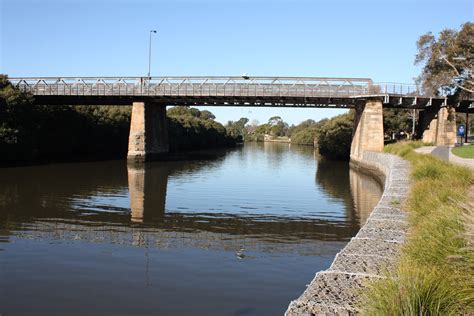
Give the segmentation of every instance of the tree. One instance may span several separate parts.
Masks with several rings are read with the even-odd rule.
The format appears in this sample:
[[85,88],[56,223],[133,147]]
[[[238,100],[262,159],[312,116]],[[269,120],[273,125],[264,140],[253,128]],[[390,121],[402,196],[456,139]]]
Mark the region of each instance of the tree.
[[408,135],[411,134],[412,125],[412,121],[411,110],[403,109],[385,108],[383,114],[383,123],[384,133],[390,137],[394,134],[398,134],[402,132]]
[[200,116],[199,117],[204,120],[214,120],[216,118],[214,114],[211,112],[207,110],[204,110],[200,112]]
[[259,125],[259,121],[257,119],[253,119],[250,123],[250,124],[246,126],[246,129],[248,134],[254,134]]
[[234,137],[238,137],[240,136],[244,140],[247,133],[245,127],[249,120],[249,119],[244,117],[242,118],[241,118],[237,121],[228,121],[227,126],[226,124],[227,133],[232,136]]
[[353,127],[353,115],[350,111],[349,113],[340,115],[332,118],[325,123],[317,132],[317,142],[320,154],[328,158],[345,160],[349,159]]
[[415,65],[423,64],[422,72],[416,81],[421,84],[424,91],[429,94],[437,94],[457,95],[461,93],[474,93],[474,82],[472,77],[474,52],[474,23],[468,22],[461,26],[461,30],[457,31],[450,29],[446,29],[440,32],[437,38],[430,32],[423,35],[417,40],[417,47],[418,51],[415,60]]
[[266,132],[274,136],[286,136],[288,132],[289,127],[287,123],[283,121],[281,117],[279,116],[273,116],[275,117],[271,117],[268,121],[269,130]]

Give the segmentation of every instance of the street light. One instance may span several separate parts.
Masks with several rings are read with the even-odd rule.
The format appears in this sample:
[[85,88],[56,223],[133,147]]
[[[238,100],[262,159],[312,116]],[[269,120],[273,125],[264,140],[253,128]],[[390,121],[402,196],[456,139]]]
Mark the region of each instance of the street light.
[[150,30],[149,39],[149,61],[148,78],[152,78],[150,77],[151,63],[151,43],[152,33],[157,33],[157,31],[155,30]]

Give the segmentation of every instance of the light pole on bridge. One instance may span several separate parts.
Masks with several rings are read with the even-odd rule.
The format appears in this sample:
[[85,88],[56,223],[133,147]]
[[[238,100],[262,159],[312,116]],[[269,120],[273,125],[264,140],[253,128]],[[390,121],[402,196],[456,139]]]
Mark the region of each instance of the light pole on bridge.
[[157,33],[157,31],[155,30],[150,30],[149,39],[149,57],[148,78],[150,78],[151,66],[151,45],[152,33]]

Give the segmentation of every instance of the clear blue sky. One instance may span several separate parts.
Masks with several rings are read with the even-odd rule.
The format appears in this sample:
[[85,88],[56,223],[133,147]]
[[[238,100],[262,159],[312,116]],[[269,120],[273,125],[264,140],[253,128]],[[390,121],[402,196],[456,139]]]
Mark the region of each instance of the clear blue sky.
[[[13,76],[146,76],[148,65],[148,38],[150,28],[159,30],[153,39],[152,75],[240,75],[246,71],[249,75],[282,76],[368,77],[377,82],[399,82],[410,83],[419,72],[419,68],[413,65],[417,37],[429,31],[436,33],[445,28],[458,28],[463,23],[473,20],[473,0],[418,0],[386,1],[380,0],[272,1],[256,0],[240,1],[222,0],[208,1],[78,0],[71,1],[29,0],[0,0],[1,37],[0,72]],[[343,110],[298,109],[211,108],[219,121],[236,120],[243,116],[265,122],[273,115],[279,115],[289,123],[297,123],[308,118],[317,119],[338,114]]]

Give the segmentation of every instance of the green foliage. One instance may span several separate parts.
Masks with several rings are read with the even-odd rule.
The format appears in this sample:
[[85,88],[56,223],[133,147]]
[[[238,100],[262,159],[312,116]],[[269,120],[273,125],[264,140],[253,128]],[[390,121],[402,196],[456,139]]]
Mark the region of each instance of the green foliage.
[[237,121],[229,121],[226,126],[227,133],[232,137],[237,138],[239,138],[239,140],[245,140],[247,135],[247,131],[244,126],[248,123],[249,119],[244,117],[242,118],[241,118]]
[[181,150],[200,149],[235,145],[240,139],[238,135],[232,135],[228,134],[224,126],[214,120],[215,116],[210,111],[199,111],[198,109],[181,106],[170,108],[167,112],[169,118],[168,122],[170,149],[171,151]]
[[293,132],[291,136],[291,143],[303,145],[313,145],[318,131],[318,127],[314,126],[310,127]]
[[390,136],[393,134],[397,134],[403,132],[407,134],[411,134],[412,125],[411,110],[401,109],[388,108],[384,108],[383,113],[383,123],[384,133]]
[[467,293],[458,290],[452,286],[447,278],[439,271],[405,261],[402,261],[394,275],[387,275],[387,278],[380,282],[373,284],[370,291],[365,294],[364,301],[369,303],[363,306],[363,315],[371,315],[375,316],[386,315],[462,315],[463,307],[465,303]]
[[[46,161],[62,161],[119,158],[125,158],[127,153],[131,111],[131,106],[43,106],[35,105],[31,96],[20,92],[11,85],[6,76],[0,74],[0,153],[0,164],[5,165],[23,164]],[[170,117],[169,122],[170,148],[174,150],[185,149],[197,149],[218,146],[234,145],[237,138],[226,135],[226,130],[222,125],[214,121],[214,115],[208,111],[201,111],[186,107],[174,107],[169,110]]]
[[374,315],[467,315],[473,314],[474,302],[474,276],[472,272],[474,265],[474,255],[468,244],[468,236],[466,232],[468,218],[461,204],[466,202],[467,191],[474,183],[474,174],[471,170],[444,162],[430,155],[417,154],[412,149],[421,146],[422,142],[405,142],[386,146],[385,150],[403,157],[412,163],[412,186],[409,198],[405,206],[409,212],[410,233],[403,250],[401,259],[395,272],[388,274],[386,278],[371,284],[365,295],[364,302],[361,306],[363,314]]
[[307,145],[313,145],[316,139],[318,131],[322,126],[328,122],[328,119],[323,119],[317,122],[313,120],[308,119],[296,126],[290,126],[289,133],[291,137],[291,142],[296,144]]
[[100,107],[40,106],[34,105],[32,96],[20,92],[11,85],[6,76],[0,76],[0,153],[1,151],[0,164],[20,164],[41,161],[62,160],[81,159],[114,158],[127,150],[130,109],[129,107]]
[[465,94],[474,91],[474,82],[472,79],[472,67],[471,63],[472,51],[472,40],[474,37],[474,23],[468,22],[461,26],[461,30],[457,31],[450,29],[445,29],[439,33],[437,38],[430,32],[423,35],[418,39],[417,44],[418,52],[415,59],[415,64],[423,64],[422,72],[418,79],[425,91],[429,94],[437,94],[441,92],[453,95],[461,93],[461,90]]
[[352,139],[353,123],[353,116],[351,112],[347,114],[343,114],[332,118],[325,123],[317,132],[317,142],[320,154],[331,159],[340,159],[344,160],[349,159],[350,153],[350,148]]
[[283,121],[281,117],[277,116],[274,116],[269,119],[267,124],[268,128],[267,133],[275,137],[278,137],[287,136],[289,127],[287,123]]

